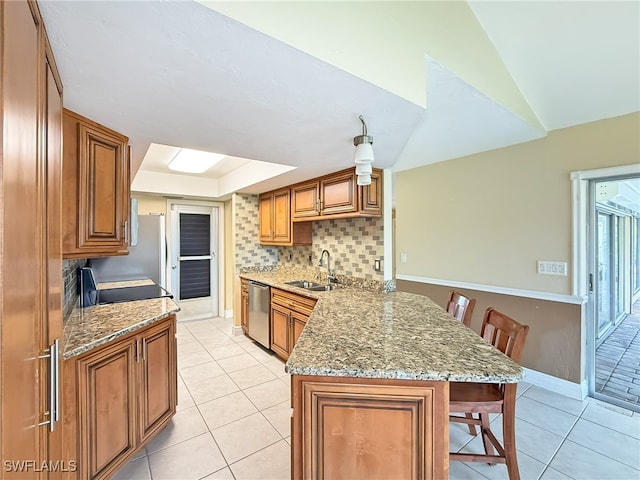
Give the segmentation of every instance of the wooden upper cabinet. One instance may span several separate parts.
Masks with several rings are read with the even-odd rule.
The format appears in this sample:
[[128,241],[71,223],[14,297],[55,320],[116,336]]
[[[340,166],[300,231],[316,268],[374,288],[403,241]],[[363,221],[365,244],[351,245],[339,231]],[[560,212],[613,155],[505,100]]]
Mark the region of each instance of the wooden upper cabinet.
[[64,109],[63,174],[63,254],[65,258],[75,258],[94,257],[126,254],[128,250],[130,192],[129,155],[128,138],[75,113]]
[[259,195],[259,239],[260,243],[268,243],[272,241],[274,207],[273,209],[273,197],[272,193]]
[[300,245],[311,245],[311,224],[292,224],[291,215],[291,190],[288,188],[278,190],[261,194],[259,198],[259,243],[267,245],[279,245],[283,246]]
[[354,212],[357,210],[357,198],[356,177],[352,170],[335,174],[321,179],[319,183],[320,187],[320,214],[324,215]]
[[382,171],[378,169],[374,169],[371,175],[371,184],[367,186],[359,188],[359,202],[358,207],[360,212],[374,216],[380,216],[382,213],[382,191],[383,187],[382,182]]
[[320,205],[319,184],[317,180],[308,182],[291,187],[292,217],[295,218],[312,217],[320,215]]
[[290,187],[291,188],[292,200],[292,218],[294,222],[321,220],[328,218],[345,218],[362,216],[377,217],[382,216],[382,169],[373,169],[371,186],[358,186],[354,167]]

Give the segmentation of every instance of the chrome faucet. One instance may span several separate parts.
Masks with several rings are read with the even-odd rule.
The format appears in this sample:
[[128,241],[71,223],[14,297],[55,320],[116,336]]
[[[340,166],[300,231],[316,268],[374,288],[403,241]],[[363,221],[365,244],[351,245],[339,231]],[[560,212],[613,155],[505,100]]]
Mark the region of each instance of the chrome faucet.
[[321,267],[324,265],[323,259],[326,252],[327,259],[326,263],[327,271],[327,285],[330,285],[332,281],[335,281],[335,278],[332,271],[331,272],[330,263],[330,254],[328,250],[324,249],[321,253],[318,263],[318,266]]

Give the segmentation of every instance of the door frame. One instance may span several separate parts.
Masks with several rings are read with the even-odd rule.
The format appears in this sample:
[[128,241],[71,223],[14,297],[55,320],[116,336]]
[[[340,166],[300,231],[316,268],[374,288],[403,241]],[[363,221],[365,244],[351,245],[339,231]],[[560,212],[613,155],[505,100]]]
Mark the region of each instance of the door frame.
[[166,276],[169,287],[172,285],[171,260],[173,258],[174,250],[178,246],[174,245],[174,238],[175,234],[172,223],[173,211],[176,206],[183,206],[206,207],[213,209],[217,209],[217,246],[216,259],[217,257],[218,308],[217,315],[224,318],[225,296],[225,249],[224,238],[225,234],[224,229],[224,203],[212,201],[181,199],[167,199],[167,215],[165,216],[166,226],[166,235],[168,251],[168,259],[166,267]]
[[590,202],[591,196],[589,189],[592,180],[614,180],[640,176],[640,164],[635,164],[581,171],[575,171],[570,173],[572,198],[572,294],[582,298],[581,329],[581,381],[582,397],[593,396],[595,374],[589,370],[595,363],[595,338],[595,310],[594,291],[589,291],[589,273],[593,271],[593,260],[595,253],[591,250],[595,247],[591,229],[592,211]]

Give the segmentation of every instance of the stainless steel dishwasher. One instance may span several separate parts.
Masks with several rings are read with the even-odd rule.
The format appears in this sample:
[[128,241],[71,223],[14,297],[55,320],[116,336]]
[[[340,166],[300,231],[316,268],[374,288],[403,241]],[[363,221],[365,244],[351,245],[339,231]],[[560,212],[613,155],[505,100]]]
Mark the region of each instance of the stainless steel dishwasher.
[[270,287],[261,283],[249,281],[249,305],[248,312],[249,334],[250,337],[265,347],[270,349],[270,321],[269,317],[270,311]]

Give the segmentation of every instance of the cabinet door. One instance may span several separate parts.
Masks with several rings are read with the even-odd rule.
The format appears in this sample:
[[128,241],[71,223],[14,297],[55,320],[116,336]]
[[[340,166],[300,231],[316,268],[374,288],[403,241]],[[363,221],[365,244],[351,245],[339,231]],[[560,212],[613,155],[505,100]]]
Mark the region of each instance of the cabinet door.
[[80,454],[78,461],[79,478],[90,479],[101,477],[109,477],[122,461],[122,457],[134,451],[137,445],[136,390],[136,361],[135,356],[136,340],[131,338],[100,350],[78,361],[78,399]]
[[80,248],[109,246],[125,249],[127,244],[126,233],[128,228],[127,221],[128,198],[124,198],[124,185],[128,180],[127,176],[128,168],[127,164],[128,152],[126,143],[121,139],[92,126],[80,123],[78,132],[79,150],[79,197],[81,214],[78,226],[78,239]]
[[293,328],[292,335],[292,350],[297,342],[300,335],[306,324],[308,317],[302,314],[292,311],[291,315],[293,323],[292,328]]
[[[3,2],[0,6],[0,54],[2,58],[0,104],[2,110],[0,191],[2,196],[2,213],[0,220],[0,316],[2,332],[0,336],[0,359],[2,363],[0,378],[2,395],[0,424],[2,460],[32,459],[37,462],[47,459],[39,452],[39,437],[45,428],[34,426],[44,419],[40,408],[38,367],[41,362],[34,359],[44,341],[39,322],[43,313],[39,293],[47,288],[42,282],[43,253],[39,242],[45,232],[39,222],[39,212],[45,206],[40,197],[41,169],[38,149],[40,96],[38,78],[40,71],[38,28],[32,9],[36,5],[25,2]],[[4,477],[19,476],[3,469],[0,476]],[[22,477],[41,478],[34,472],[25,472]]]
[[354,170],[340,174],[321,179],[320,184],[321,210],[322,215],[342,213],[355,212],[357,209],[357,199],[356,195],[357,191]]
[[290,200],[290,191],[289,188],[274,192],[273,197],[273,241],[280,243],[291,243],[291,223]]
[[248,335],[249,329],[249,317],[248,313],[249,305],[249,297],[248,292],[243,290],[241,293],[241,325],[244,333]]
[[287,359],[290,352],[290,342],[291,338],[290,331],[290,312],[288,309],[272,303],[271,310],[271,349],[282,358]]
[[298,185],[291,188],[292,218],[300,218],[320,215],[319,199],[319,183],[316,181]]
[[437,479],[448,478],[448,385],[443,382],[411,386],[382,381],[378,385],[374,379],[351,383],[351,379],[337,380],[327,377],[305,377],[309,381],[300,381],[293,376],[294,413],[292,437],[293,467],[292,478],[370,478]]
[[268,242],[272,241],[274,228],[273,223],[273,193],[259,196],[259,242]]
[[359,187],[359,211],[366,214],[375,215],[382,215],[382,204],[383,176],[382,171],[378,169],[374,169],[371,175],[371,184],[367,186]]
[[151,329],[140,337],[141,370],[139,390],[140,400],[140,423],[141,443],[156,432],[175,412],[177,400],[177,383],[176,350],[174,322],[168,321]]

